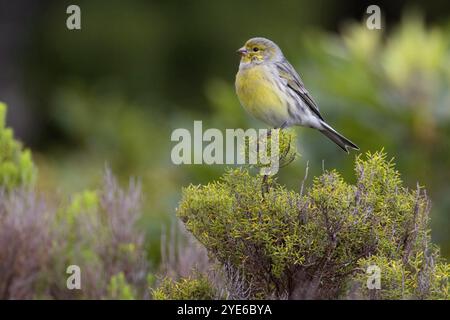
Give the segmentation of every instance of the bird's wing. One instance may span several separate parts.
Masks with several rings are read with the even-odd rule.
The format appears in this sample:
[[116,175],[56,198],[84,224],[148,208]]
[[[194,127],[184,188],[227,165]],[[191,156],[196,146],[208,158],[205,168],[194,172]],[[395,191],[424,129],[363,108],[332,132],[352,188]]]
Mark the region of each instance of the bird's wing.
[[303,100],[313,113],[319,117],[319,119],[324,120],[321,114],[317,105],[310,94],[306,89],[299,75],[288,61],[286,60],[276,64],[279,74],[280,78],[285,81],[287,86],[292,90]]

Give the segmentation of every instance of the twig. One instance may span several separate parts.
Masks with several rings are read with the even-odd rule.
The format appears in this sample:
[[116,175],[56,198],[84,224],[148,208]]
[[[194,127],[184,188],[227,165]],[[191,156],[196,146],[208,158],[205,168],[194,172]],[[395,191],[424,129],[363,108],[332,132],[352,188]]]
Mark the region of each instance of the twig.
[[304,184],[308,176],[309,166],[309,161],[307,161],[305,171],[305,175],[302,181],[300,189],[300,196],[304,195],[303,194],[304,186]]

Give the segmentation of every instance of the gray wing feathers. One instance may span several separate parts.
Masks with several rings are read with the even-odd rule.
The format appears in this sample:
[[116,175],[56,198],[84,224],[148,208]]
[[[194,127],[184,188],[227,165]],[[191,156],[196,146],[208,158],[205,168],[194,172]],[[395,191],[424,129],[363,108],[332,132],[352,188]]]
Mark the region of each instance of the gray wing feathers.
[[276,64],[279,72],[279,76],[286,81],[286,85],[300,97],[306,104],[310,109],[319,119],[324,120],[321,114],[317,105],[310,94],[306,89],[299,75],[288,61],[286,60]]

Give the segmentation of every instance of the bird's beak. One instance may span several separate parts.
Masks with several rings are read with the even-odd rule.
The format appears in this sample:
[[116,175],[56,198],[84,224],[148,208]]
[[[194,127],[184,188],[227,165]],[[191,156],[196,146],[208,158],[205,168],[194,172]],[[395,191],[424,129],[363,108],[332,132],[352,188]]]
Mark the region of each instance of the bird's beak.
[[239,48],[236,52],[240,55],[243,56],[247,54],[248,51],[247,51],[245,47],[243,47]]

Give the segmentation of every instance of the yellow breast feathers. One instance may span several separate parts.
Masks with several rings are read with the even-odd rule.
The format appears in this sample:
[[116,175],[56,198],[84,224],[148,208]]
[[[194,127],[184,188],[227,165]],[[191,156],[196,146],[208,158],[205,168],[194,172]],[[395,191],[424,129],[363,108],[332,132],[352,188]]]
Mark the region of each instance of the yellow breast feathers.
[[272,80],[274,77],[270,75],[270,69],[266,66],[260,65],[250,67],[241,69],[236,76],[236,91],[239,99],[246,111],[256,118],[261,120],[273,126],[279,126],[289,117],[286,104],[283,98],[283,94]]

